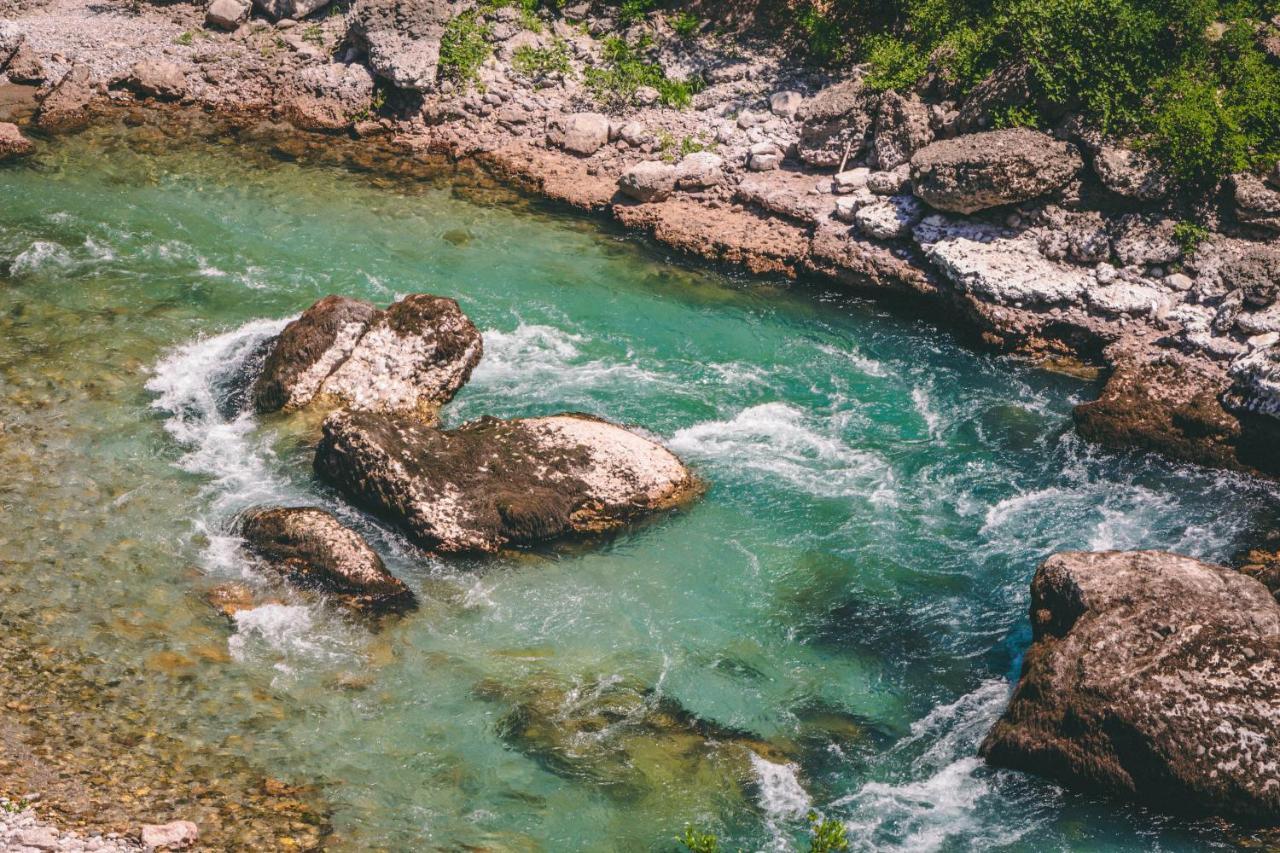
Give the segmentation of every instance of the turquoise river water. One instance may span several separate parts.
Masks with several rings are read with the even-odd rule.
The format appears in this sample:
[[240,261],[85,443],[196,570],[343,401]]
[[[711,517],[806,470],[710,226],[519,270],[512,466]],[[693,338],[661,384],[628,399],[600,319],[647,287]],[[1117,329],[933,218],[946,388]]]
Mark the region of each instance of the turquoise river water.
[[[123,128],[48,143],[36,160],[0,170],[0,357],[2,612],[32,614],[24,631],[113,667],[162,651],[188,662],[186,678],[151,682],[138,707],[191,740],[223,744],[273,776],[317,785],[333,810],[330,845],[338,849],[665,850],[687,822],[718,833],[725,849],[802,850],[808,809],[845,820],[855,850],[1194,850],[1232,846],[1226,834],[982,765],[975,749],[1006,701],[1028,638],[1028,582],[1038,560],[1056,550],[1155,547],[1226,560],[1251,532],[1275,523],[1276,492],[1247,478],[1087,447],[1070,430],[1070,408],[1097,388],[965,347],[950,332],[815,283],[737,277],[687,265],[626,236],[444,171],[431,180],[391,180],[204,142],[144,148]],[[483,331],[486,355],[446,415],[448,421],[581,410],[642,427],[679,453],[710,485],[696,505],[602,542],[487,560],[432,559],[342,503],[310,474],[313,421],[236,415],[225,388],[251,347],[317,298],[336,292],[384,304],[415,290],[454,296]],[[225,530],[238,509],[261,502],[321,503],[353,521],[421,598],[419,611],[376,627],[317,602],[288,595],[225,620],[202,601],[215,582],[266,583]]]

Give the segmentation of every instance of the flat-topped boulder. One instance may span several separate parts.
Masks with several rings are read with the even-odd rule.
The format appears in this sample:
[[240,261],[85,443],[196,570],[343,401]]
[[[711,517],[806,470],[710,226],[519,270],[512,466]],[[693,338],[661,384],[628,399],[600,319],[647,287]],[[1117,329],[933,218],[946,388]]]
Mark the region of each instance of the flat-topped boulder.
[[95,93],[88,65],[74,65],[45,96],[36,117],[36,124],[43,130],[57,132],[75,130],[86,126],[89,121],[88,109]]
[[605,531],[680,503],[695,494],[698,482],[674,454],[650,440],[624,428],[592,416],[576,414],[506,420],[486,417],[451,430],[436,429],[410,417],[377,413],[340,411],[326,419],[315,459],[316,471],[352,500],[396,524],[421,547],[440,552],[495,552],[507,546],[531,544],[567,535]]
[[1280,607],[1264,584],[1239,572],[1182,556],[1148,552],[1058,553],[1041,564],[1032,583],[1031,617],[1034,640],[1025,658],[1021,679],[1008,708],[984,741],[981,754],[993,764],[1037,773],[1083,789],[1119,795],[1182,814],[1220,815],[1252,823],[1275,824],[1280,818]]
[[367,50],[369,68],[377,75],[397,87],[422,92],[434,91],[437,84],[441,37],[452,14],[452,6],[445,0],[357,0],[352,9],[351,38]]
[[389,572],[378,555],[357,532],[344,525],[328,511],[312,507],[274,507],[249,509],[238,518],[237,528],[248,549],[293,585],[330,594],[351,606],[370,611],[402,610],[414,605],[414,596],[404,583]]
[[968,214],[988,208],[1030,200],[1063,189],[1082,168],[1083,160],[1073,147],[1046,134],[1025,127],[971,134],[932,143],[917,151],[911,158],[911,178],[915,194],[935,209]]
[[427,420],[463,386],[483,353],[480,333],[452,299],[415,293],[382,311],[367,303],[338,296],[325,297],[285,327],[272,346],[252,393],[257,412],[293,411],[315,403],[332,407],[345,406],[358,410],[412,413]]

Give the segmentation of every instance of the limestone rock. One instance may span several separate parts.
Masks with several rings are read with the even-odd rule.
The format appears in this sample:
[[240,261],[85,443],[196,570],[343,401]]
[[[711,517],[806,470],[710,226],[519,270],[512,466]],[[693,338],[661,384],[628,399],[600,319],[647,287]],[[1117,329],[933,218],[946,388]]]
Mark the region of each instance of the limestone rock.
[[240,0],[213,0],[207,8],[205,17],[206,25],[215,28],[230,31],[234,30],[249,19],[251,8],[251,3]]
[[289,19],[296,20],[303,18],[328,5],[329,0],[254,0],[254,5],[258,8],[268,17],[273,20]]
[[803,95],[799,92],[791,90],[784,90],[772,94],[769,100],[771,112],[775,115],[787,119],[794,118],[804,101]]
[[195,844],[199,836],[199,831],[197,825],[190,821],[180,820],[161,825],[143,825],[140,831],[141,840],[145,848],[149,850],[163,849],[174,850],[184,849]]
[[238,530],[248,549],[296,586],[332,594],[351,606],[376,611],[403,609],[414,604],[411,591],[388,571],[380,558],[359,534],[344,525],[328,511],[312,507],[254,508],[242,513],[238,521]]
[[161,60],[144,60],[134,64],[123,79],[122,84],[139,95],[160,100],[178,100],[186,96],[189,91],[183,70],[172,62]]
[[885,196],[892,196],[909,193],[911,189],[910,174],[910,167],[908,163],[904,162],[889,171],[878,171],[870,173],[866,179],[866,187],[875,194]]
[[363,302],[332,296],[319,301],[281,331],[252,390],[258,412],[299,409],[317,400],[329,405],[344,405],[361,410],[406,412],[428,419],[464,385],[483,351],[479,333],[452,299],[414,293],[382,312]]
[[1069,145],[1040,132],[1024,128],[1015,128],[974,134],[932,143],[916,153],[911,160],[912,182],[915,194],[937,209],[969,214],[986,208],[1029,200],[1061,189],[1076,175],[1082,164],[1079,154]]
[[838,166],[847,153],[854,160],[866,146],[868,133],[872,127],[874,111],[878,96],[869,90],[858,80],[849,80],[823,89],[812,99],[801,106],[795,117],[802,122],[798,146],[798,156],[803,162],[812,166],[829,168]]
[[914,227],[923,218],[925,211],[923,203],[913,196],[901,195],[879,200],[871,204],[859,208],[854,215],[854,220],[860,231],[868,237],[884,240],[900,239],[910,235]]
[[1113,227],[1112,242],[1115,254],[1126,265],[1139,265],[1165,264],[1178,260],[1181,256],[1181,249],[1174,235],[1176,223],[1172,220],[1134,214],[1127,214],[1118,220]]
[[1094,158],[1093,167],[1100,181],[1111,191],[1124,197],[1140,201],[1156,201],[1167,196],[1173,186],[1171,180],[1160,171],[1157,163],[1145,153],[1126,147],[1103,145]]
[[1053,555],[1039,567],[1032,584],[1033,643],[1024,660],[1022,676],[1008,709],[983,743],[981,754],[993,764],[1038,773],[1084,789],[1117,794],[1182,814],[1212,814],[1271,824],[1280,819],[1280,781],[1274,756],[1280,748],[1280,607],[1262,584],[1238,572],[1185,557],[1156,552],[1068,553]]
[[1090,305],[1104,313],[1112,315],[1149,316],[1154,315],[1166,294],[1161,289],[1143,284],[1124,281],[1117,281],[1100,287],[1090,288],[1085,294]]
[[1242,222],[1273,231],[1280,232],[1280,189],[1273,189],[1267,186],[1261,178],[1251,174],[1240,174],[1232,178],[1237,218]]
[[1030,68],[1023,62],[1009,62],[1000,66],[974,88],[961,103],[956,115],[954,126],[957,133],[966,134],[990,129],[997,114],[1004,113],[1013,108],[1023,107],[1032,101]]
[[25,33],[14,21],[0,20],[0,70],[4,69],[19,49],[25,42]]
[[1280,418],[1280,350],[1273,346],[1257,350],[1234,361],[1230,368],[1235,390],[1244,408],[1253,412]]
[[626,429],[586,415],[572,414],[511,420],[483,418],[452,430],[438,430],[404,416],[342,411],[328,417],[315,460],[316,471],[353,500],[393,522],[421,547],[442,552],[494,552],[503,548],[618,527],[645,514],[675,506],[695,493],[697,483],[679,459],[662,447]]
[[30,155],[34,149],[33,144],[24,136],[16,125],[6,122],[0,122],[0,162]]
[[915,239],[947,278],[963,291],[999,305],[1049,305],[1078,302],[1094,279],[1087,271],[1051,261],[1041,255],[1034,241],[985,224],[956,221],[937,214],[925,218],[914,230]]
[[609,140],[609,121],[607,117],[597,113],[577,113],[568,115],[557,116],[548,121],[547,130],[547,138],[548,144],[582,156],[589,156],[605,145]]
[[694,152],[684,157],[676,166],[676,183],[679,188],[687,190],[699,190],[718,185],[724,181],[723,157],[711,152]]
[[11,82],[26,85],[39,85],[47,80],[47,72],[42,62],[32,48],[24,42],[19,47],[7,64],[3,66],[3,70]]
[[847,194],[868,187],[870,177],[872,173],[870,169],[865,167],[859,167],[836,174],[832,180],[832,190],[838,194]]
[[375,81],[368,69],[358,64],[347,65],[335,63],[304,68],[293,82],[285,106],[285,114],[294,125],[303,129],[319,131],[338,131],[349,127],[357,116],[367,114],[372,107]]
[[891,90],[882,95],[876,118],[871,158],[880,171],[889,171],[909,162],[914,154],[932,141],[933,135],[927,108],[915,94],[907,97]]
[[452,13],[450,4],[444,0],[357,0],[353,8],[350,36],[355,43],[364,47],[368,55],[368,65],[375,74],[397,87],[422,92],[430,92],[436,88],[441,37]]
[[89,122],[88,109],[94,94],[89,68],[85,65],[74,65],[44,98],[36,117],[36,124],[43,129],[51,131],[67,131],[84,127]]
[[677,177],[676,167],[661,161],[644,161],[628,168],[620,177],[618,183],[619,191],[626,196],[642,203],[661,201],[669,197],[675,189]]
[[[763,173],[748,175],[742,178],[735,190],[735,198],[745,204],[750,204],[806,224],[815,224],[829,217],[839,201],[851,197],[814,193],[810,176],[792,172],[770,171]],[[865,189],[860,194],[870,196]]]

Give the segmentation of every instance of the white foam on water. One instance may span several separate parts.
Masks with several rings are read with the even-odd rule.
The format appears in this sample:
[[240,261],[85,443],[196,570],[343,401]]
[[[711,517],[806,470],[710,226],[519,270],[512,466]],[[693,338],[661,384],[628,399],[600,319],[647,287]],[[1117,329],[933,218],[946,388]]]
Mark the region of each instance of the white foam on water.
[[766,825],[772,836],[771,850],[784,851],[789,849],[785,831],[786,823],[803,818],[812,807],[812,801],[800,782],[796,764],[782,764],[771,762],[752,752],[750,760],[759,790],[759,805],[765,816]]
[[234,660],[241,663],[268,662],[283,675],[292,675],[299,665],[349,662],[355,654],[345,634],[333,620],[326,618],[313,607],[294,604],[269,603],[234,613],[235,631],[228,639],[228,650]]
[[474,370],[469,384],[474,388],[509,395],[543,397],[550,393],[562,399],[568,391],[596,390],[634,383],[647,384],[663,380],[662,376],[638,366],[632,358],[622,361],[587,358],[580,349],[583,337],[549,325],[520,323],[511,333],[491,329],[483,331],[484,357]]
[[[890,751],[888,758],[909,754],[927,742],[929,748],[910,762],[906,779],[869,781],[854,793],[831,804],[833,809],[851,809],[852,815],[845,823],[854,849],[919,853],[948,849],[988,849],[1013,843],[1042,823],[1041,810],[1000,786],[1004,773],[988,769],[976,753],[983,736],[1004,709],[1008,695],[1008,684],[1002,680],[989,680],[954,702],[939,706],[911,726],[911,733]],[[991,814],[1019,813],[1018,822],[991,820]]]
[[931,397],[925,388],[918,385],[912,388],[911,397],[915,409],[925,423],[930,438],[937,438],[939,434],[939,429],[942,424],[942,417],[934,407]]
[[864,355],[854,348],[843,349],[827,344],[820,344],[816,346],[820,351],[850,364],[861,373],[867,376],[878,378],[888,377],[891,372],[884,364]]
[[778,478],[812,495],[823,497],[866,497],[879,501],[892,500],[893,473],[887,462],[875,453],[850,447],[837,436],[825,431],[800,409],[784,403],[767,403],[746,408],[730,419],[704,422],[677,431],[667,443],[672,450],[687,457]]
[[15,276],[28,275],[49,267],[55,267],[59,268],[71,265],[73,260],[67,249],[55,242],[40,240],[36,240],[30,246],[15,257],[10,266],[10,273]]
[[111,261],[116,259],[116,252],[109,246],[98,242],[91,236],[87,236],[84,241],[84,247],[88,253],[94,260],[101,261]]

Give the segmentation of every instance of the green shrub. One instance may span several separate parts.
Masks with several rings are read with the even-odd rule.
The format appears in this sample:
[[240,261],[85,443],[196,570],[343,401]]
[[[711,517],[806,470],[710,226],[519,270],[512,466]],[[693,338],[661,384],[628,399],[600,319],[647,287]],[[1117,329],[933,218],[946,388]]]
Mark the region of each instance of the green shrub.
[[810,853],[841,853],[849,850],[849,844],[843,823],[835,819],[821,818],[814,811],[810,811],[807,816],[810,826],[811,838]]
[[702,21],[699,17],[687,11],[682,10],[668,16],[668,22],[676,34],[682,38],[690,38],[700,29]]
[[481,21],[477,11],[473,10],[462,13],[449,21],[441,37],[439,67],[442,76],[459,83],[466,83],[475,79],[480,66],[490,56],[492,51],[488,38],[490,34],[489,26]]
[[619,20],[624,25],[631,25],[644,19],[657,5],[656,0],[623,0],[619,8]]
[[569,74],[571,70],[569,51],[566,43],[557,37],[551,46],[545,47],[536,47],[525,45],[517,48],[513,56],[512,65],[515,70],[528,77],[535,78],[554,73]]
[[677,836],[676,841],[682,845],[690,853],[719,853],[719,846],[717,838],[714,834],[698,832],[693,826],[686,826],[682,836]]
[[706,87],[702,78],[672,79],[667,77],[660,65],[647,61],[642,54],[646,43],[630,44],[620,37],[612,36],[604,40],[605,64],[584,70],[584,80],[593,97],[606,108],[619,110],[633,103],[636,90],[645,85],[657,89],[662,105],[683,109],[691,104],[693,96]]
[[302,35],[302,40],[323,48],[325,42],[324,34],[320,26],[316,24],[311,24],[304,28]]
[[174,43],[179,45],[186,46],[193,44],[195,33],[191,30],[187,30],[174,39]]
[[1194,254],[1199,245],[1211,235],[1208,229],[1195,223],[1184,221],[1175,224],[1173,231],[1173,238],[1178,245],[1184,257]]
[[850,55],[840,21],[813,5],[809,5],[801,10],[797,18],[797,24],[805,38],[809,57],[812,62],[819,64],[827,64],[844,61]]
[[876,91],[909,89],[921,78],[927,69],[928,57],[916,46],[902,39],[887,35],[880,35],[867,40],[867,59],[870,69],[865,79],[866,85]]

